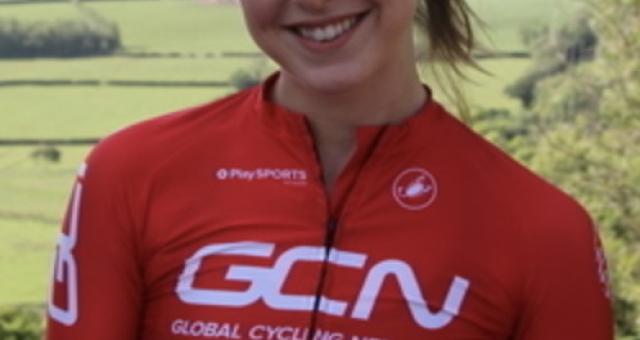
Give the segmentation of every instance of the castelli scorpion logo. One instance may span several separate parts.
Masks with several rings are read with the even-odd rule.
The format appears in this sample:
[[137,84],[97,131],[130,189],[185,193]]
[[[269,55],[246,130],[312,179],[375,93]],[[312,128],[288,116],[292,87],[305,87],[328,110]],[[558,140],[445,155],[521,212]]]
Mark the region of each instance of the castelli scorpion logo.
[[411,168],[404,171],[397,176],[392,187],[392,194],[398,204],[404,208],[415,211],[424,209],[433,203],[437,194],[437,184],[434,177],[428,171],[421,168]]

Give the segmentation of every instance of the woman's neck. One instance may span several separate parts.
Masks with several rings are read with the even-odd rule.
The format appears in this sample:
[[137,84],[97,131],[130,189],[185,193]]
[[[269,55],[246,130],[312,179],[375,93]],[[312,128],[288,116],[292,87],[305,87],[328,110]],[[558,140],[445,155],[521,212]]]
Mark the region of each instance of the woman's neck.
[[413,68],[405,70],[391,70],[377,72],[373,77],[346,91],[315,91],[298,84],[291,75],[283,70],[275,86],[273,95],[276,102],[290,110],[304,114],[307,118],[313,133],[316,147],[324,172],[327,189],[331,192],[335,181],[356,148],[356,131],[358,126],[369,125],[381,125],[398,123],[418,112],[423,105],[427,95],[413,63],[409,63]]
[[347,90],[339,91],[319,91],[308,88],[296,82],[293,76],[283,70],[275,86],[274,93],[275,101],[293,111],[302,113],[306,116],[312,126],[316,124],[318,129],[354,130],[359,126],[368,125],[381,125],[397,123],[417,112],[426,99],[426,94],[418,75],[417,70],[413,68],[402,72],[380,72],[374,76]]

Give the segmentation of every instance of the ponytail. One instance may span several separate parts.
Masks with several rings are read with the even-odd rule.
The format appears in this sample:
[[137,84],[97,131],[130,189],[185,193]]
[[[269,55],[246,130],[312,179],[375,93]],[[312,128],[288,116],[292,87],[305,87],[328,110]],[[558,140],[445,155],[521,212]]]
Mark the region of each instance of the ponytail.
[[[453,102],[463,120],[468,121],[470,117],[470,109],[458,81],[465,78],[460,66],[469,66],[482,70],[473,57],[473,52],[476,47],[476,42],[473,27],[473,22],[480,22],[465,0],[420,0],[416,19],[416,23],[419,29],[428,39],[428,48],[420,54],[421,61],[429,60],[429,68],[436,80],[442,88],[447,99]],[[438,68],[438,63],[444,63],[445,68]]]

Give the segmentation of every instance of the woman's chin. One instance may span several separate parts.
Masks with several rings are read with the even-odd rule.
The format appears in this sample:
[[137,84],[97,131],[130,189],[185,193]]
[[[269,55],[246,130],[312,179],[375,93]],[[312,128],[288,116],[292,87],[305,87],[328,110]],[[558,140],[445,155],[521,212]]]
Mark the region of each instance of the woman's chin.
[[312,90],[325,93],[344,93],[355,88],[357,88],[366,82],[367,77],[352,71],[344,71],[340,72],[330,71],[313,72],[306,74],[300,83],[309,90]]

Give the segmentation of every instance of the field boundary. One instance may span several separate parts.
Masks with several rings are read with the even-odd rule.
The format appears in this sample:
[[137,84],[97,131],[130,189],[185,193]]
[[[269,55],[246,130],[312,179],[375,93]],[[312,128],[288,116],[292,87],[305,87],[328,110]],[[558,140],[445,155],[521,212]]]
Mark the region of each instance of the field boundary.
[[47,87],[70,86],[101,87],[99,86],[126,87],[207,87],[224,88],[233,86],[229,81],[197,81],[187,80],[183,81],[165,80],[111,80],[89,79],[10,79],[8,80],[0,80],[0,87],[35,86]]
[[53,225],[59,225],[63,221],[59,218],[55,218],[43,214],[35,213],[27,213],[8,211],[0,210],[0,219],[11,220],[23,220],[39,222],[44,224]]
[[[69,0],[0,0],[0,6],[5,5],[33,5],[49,3],[70,3]],[[153,2],[168,1],[166,0],[82,0],[81,3],[87,3],[87,2],[91,3],[96,2],[94,3],[107,2]],[[183,2],[187,2],[190,0],[171,0],[169,1]]]
[[256,51],[232,51],[210,52],[200,52],[202,53],[173,51],[167,52],[142,52],[125,51],[114,52],[114,56],[133,58],[150,59],[158,58],[165,59],[216,59],[221,58],[244,59],[252,59],[267,58],[264,53]]
[[[186,58],[194,59],[198,58],[203,59],[228,58],[236,59],[245,58],[249,59],[266,58],[264,53],[256,51],[233,51],[211,52],[198,53],[188,52],[180,52],[176,51],[168,52],[135,52],[121,51],[116,53],[113,55],[134,58],[158,58],[177,59]],[[531,53],[527,51],[492,50],[494,51],[481,51],[473,52],[473,57],[476,59],[506,59],[515,58],[528,59],[532,57]]]
[[[138,59],[217,59],[221,58],[230,59],[258,59],[267,58],[264,53],[256,51],[232,51],[210,52],[190,52],[172,51],[162,52],[152,51],[148,52],[142,51],[130,51],[122,50],[106,56],[109,57],[120,57]],[[493,51],[478,51],[473,53],[473,58],[480,60],[487,59],[529,59],[533,56],[527,51],[507,51],[495,50]],[[37,56],[20,58],[0,56],[0,60],[24,60],[43,59]],[[84,57],[73,56],[68,57],[57,57],[53,59],[81,59]],[[158,1],[156,0],[147,0],[150,1]]]
[[[100,138],[81,138],[73,139],[75,138],[57,139],[34,139],[0,139],[0,147],[6,147],[29,146],[41,146],[45,145],[58,146],[82,146],[93,145],[97,144],[100,140]],[[0,211],[1,216],[2,211]]]

